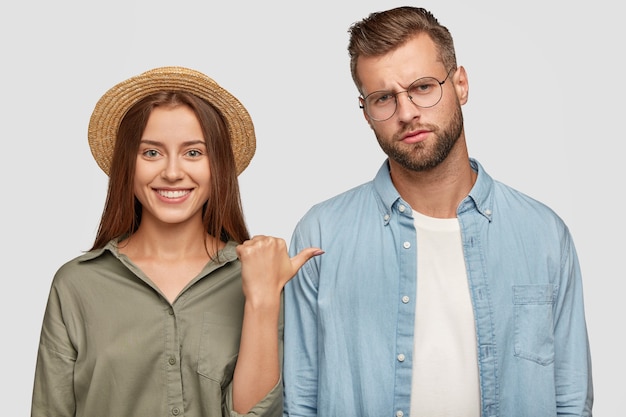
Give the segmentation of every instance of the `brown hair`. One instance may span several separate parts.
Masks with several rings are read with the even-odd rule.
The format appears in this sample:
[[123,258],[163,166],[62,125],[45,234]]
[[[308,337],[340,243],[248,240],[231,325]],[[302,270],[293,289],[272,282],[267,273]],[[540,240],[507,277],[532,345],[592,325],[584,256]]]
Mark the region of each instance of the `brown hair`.
[[422,8],[405,6],[384,11],[371,13],[368,17],[351,25],[348,31],[350,36],[348,48],[350,59],[350,66],[352,78],[359,91],[361,91],[361,83],[357,75],[357,61],[360,56],[380,56],[394,50],[418,34],[425,33],[432,39],[436,46],[441,60],[446,69],[456,68],[456,58],[452,36],[446,27],[442,26],[430,12]]
[[207,233],[224,241],[233,240],[240,243],[249,238],[249,232],[245,223],[240,196],[235,163],[229,132],[224,120],[217,110],[207,102],[190,93],[182,92],[159,92],[146,97],[131,107],[122,120],[119,127],[111,163],[109,183],[105,205],[96,237],[92,249],[102,248],[112,239],[129,236],[137,230],[141,221],[142,207],[134,194],[134,178],[137,154],[141,138],[149,117],[153,109],[160,106],[188,106],[197,116],[206,142],[211,172],[211,192],[203,211],[203,223]]

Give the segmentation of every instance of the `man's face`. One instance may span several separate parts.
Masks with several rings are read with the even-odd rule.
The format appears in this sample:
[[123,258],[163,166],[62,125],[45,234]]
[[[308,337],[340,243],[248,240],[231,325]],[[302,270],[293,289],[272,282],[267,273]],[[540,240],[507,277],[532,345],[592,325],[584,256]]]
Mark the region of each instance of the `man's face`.
[[[445,68],[439,59],[435,45],[427,35],[418,35],[388,54],[376,57],[359,57],[357,65],[357,69],[364,97],[382,97],[375,92],[386,91],[392,94],[382,96],[386,100],[395,100],[396,105],[394,114],[386,120],[378,121],[367,113],[374,114],[372,110],[373,102],[365,101],[364,115],[373,130],[380,145],[391,161],[408,170],[421,171],[432,169],[446,159],[463,131],[463,121],[461,107],[467,100],[467,85],[464,70]],[[421,83],[416,88],[433,89],[433,99],[421,104],[437,103],[429,107],[419,107],[417,96],[411,101],[411,93],[406,91],[415,81],[425,77],[432,77],[432,82],[423,87]]]

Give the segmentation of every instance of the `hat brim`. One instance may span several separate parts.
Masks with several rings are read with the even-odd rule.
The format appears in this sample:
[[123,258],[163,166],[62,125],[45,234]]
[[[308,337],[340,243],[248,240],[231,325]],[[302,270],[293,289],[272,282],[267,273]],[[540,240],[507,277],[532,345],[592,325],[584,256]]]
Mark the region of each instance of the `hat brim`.
[[148,71],[117,84],[106,92],[97,103],[91,116],[88,129],[88,140],[92,154],[100,168],[108,175],[118,130],[122,119],[131,107],[146,96],[161,91],[184,91],[202,98],[215,107],[225,120],[230,136],[238,175],[248,166],[256,150],[256,142],[254,128],[250,115],[238,99],[220,86],[212,79],[200,72],[182,67],[162,67]]

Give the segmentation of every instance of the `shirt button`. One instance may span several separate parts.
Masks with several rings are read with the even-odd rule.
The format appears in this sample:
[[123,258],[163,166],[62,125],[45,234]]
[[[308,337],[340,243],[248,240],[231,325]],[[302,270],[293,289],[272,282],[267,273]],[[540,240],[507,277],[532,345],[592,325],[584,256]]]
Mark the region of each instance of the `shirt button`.
[[399,410],[396,413],[396,417],[403,417],[404,414],[403,411]]
[[403,205],[399,205],[398,210],[399,208],[399,211],[403,213],[405,211],[406,207]]
[[171,309],[168,311],[169,315],[174,315],[174,313],[173,309]]
[[403,243],[403,247],[406,249],[409,249],[411,247],[411,243],[407,241]]
[[398,361],[403,362],[405,359],[405,355],[403,354],[399,354],[397,357]]
[[176,416],[180,414],[180,409],[176,407],[172,409],[172,415]]
[[172,357],[169,358],[168,361],[169,364],[172,365],[176,364],[176,358],[172,356]]
[[391,218],[390,217],[389,214],[385,214],[384,216],[384,220],[387,221]]
[[410,300],[409,296],[406,296],[406,295],[402,297],[402,302],[405,304],[407,304]]
[[485,212],[485,214],[489,216],[490,214],[491,216],[492,212],[490,209],[486,209]]

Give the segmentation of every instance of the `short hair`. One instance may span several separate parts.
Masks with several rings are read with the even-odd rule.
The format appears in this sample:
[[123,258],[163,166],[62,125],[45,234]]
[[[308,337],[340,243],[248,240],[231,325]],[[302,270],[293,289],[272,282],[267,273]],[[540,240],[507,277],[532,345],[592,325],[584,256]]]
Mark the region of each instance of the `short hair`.
[[419,34],[426,34],[432,39],[438,51],[439,58],[447,69],[456,68],[456,59],[453,39],[447,28],[439,23],[432,13],[423,8],[404,6],[378,12],[374,12],[365,18],[351,25],[348,31],[350,36],[348,46],[351,74],[357,89],[361,92],[361,82],[357,74],[357,61],[360,56],[380,56],[396,49]]

